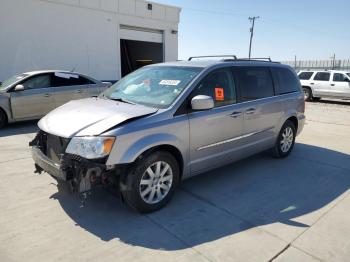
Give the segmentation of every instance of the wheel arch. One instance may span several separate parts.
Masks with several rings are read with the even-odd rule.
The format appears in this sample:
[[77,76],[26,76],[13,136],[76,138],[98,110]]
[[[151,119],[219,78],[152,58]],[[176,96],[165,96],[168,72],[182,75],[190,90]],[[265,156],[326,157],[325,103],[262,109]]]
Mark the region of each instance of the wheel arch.
[[184,160],[181,151],[176,147],[174,145],[166,144],[162,144],[160,145],[154,146],[146,150],[140,154],[137,158],[137,159],[142,158],[157,151],[165,151],[171,154],[175,158],[178,163],[180,172],[180,177],[181,179],[183,174]]
[[299,126],[298,120],[296,116],[290,116],[284,123],[289,120],[290,121],[293,123],[296,130],[297,132],[298,128],[298,124]]

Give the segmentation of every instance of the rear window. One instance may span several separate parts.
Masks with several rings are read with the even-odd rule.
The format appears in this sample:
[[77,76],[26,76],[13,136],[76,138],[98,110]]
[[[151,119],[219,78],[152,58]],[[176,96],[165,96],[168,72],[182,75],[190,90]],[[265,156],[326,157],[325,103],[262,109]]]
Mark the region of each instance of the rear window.
[[309,80],[313,74],[315,72],[301,72],[298,76],[300,80]]
[[329,81],[330,77],[330,73],[326,72],[319,72],[315,75],[314,80],[321,81]]
[[52,86],[55,87],[68,86],[83,85],[92,84],[93,82],[86,78],[76,74],[62,73],[57,72],[57,73],[52,74]]
[[240,101],[247,101],[259,99],[274,96],[274,90],[273,83],[270,72],[268,68],[260,67],[244,67],[240,68],[235,68],[234,71],[237,82],[237,85],[240,91]]
[[285,68],[272,68],[273,71],[276,75],[278,81],[279,89],[279,94],[285,94],[294,92],[299,91],[299,81],[295,76],[289,69]]

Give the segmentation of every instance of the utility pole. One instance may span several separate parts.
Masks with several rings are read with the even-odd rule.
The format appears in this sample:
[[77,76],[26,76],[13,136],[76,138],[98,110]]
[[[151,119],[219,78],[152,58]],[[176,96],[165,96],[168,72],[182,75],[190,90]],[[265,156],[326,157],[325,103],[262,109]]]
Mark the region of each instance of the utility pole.
[[249,60],[251,57],[251,52],[252,40],[254,31],[255,19],[261,18],[258,16],[253,16],[255,17],[251,17],[247,18],[251,21],[252,21],[252,27],[250,29],[250,33],[251,33],[250,37],[249,52]]
[[335,69],[335,52],[331,58],[332,60],[332,69]]
[[297,57],[298,56],[294,55],[294,63],[295,71],[297,68]]

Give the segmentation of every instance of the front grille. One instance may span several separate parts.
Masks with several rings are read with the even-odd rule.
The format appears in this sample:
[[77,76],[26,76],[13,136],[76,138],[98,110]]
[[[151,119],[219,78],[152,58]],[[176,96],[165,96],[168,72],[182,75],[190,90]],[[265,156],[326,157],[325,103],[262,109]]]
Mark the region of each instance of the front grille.
[[56,163],[60,163],[60,161],[62,154],[64,154],[70,140],[70,139],[57,136],[41,131],[40,131],[38,135],[38,138],[39,146],[44,154],[49,158]]

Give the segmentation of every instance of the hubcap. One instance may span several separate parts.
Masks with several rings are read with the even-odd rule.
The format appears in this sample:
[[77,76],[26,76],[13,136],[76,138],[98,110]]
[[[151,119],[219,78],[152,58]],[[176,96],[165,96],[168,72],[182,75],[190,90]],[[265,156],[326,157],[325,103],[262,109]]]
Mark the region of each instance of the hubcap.
[[282,134],[282,140],[280,142],[280,147],[283,153],[284,151],[284,153],[288,152],[291,147],[293,143],[294,136],[293,131],[291,127],[286,127]]
[[304,98],[307,99],[309,95],[307,90],[306,89],[302,90],[304,91]]
[[172,185],[173,177],[172,169],[169,164],[163,161],[157,161],[148,167],[143,174],[141,179],[139,188],[140,194],[142,198],[146,203],[151,204],[155,204],[160,202],[169,192]]

